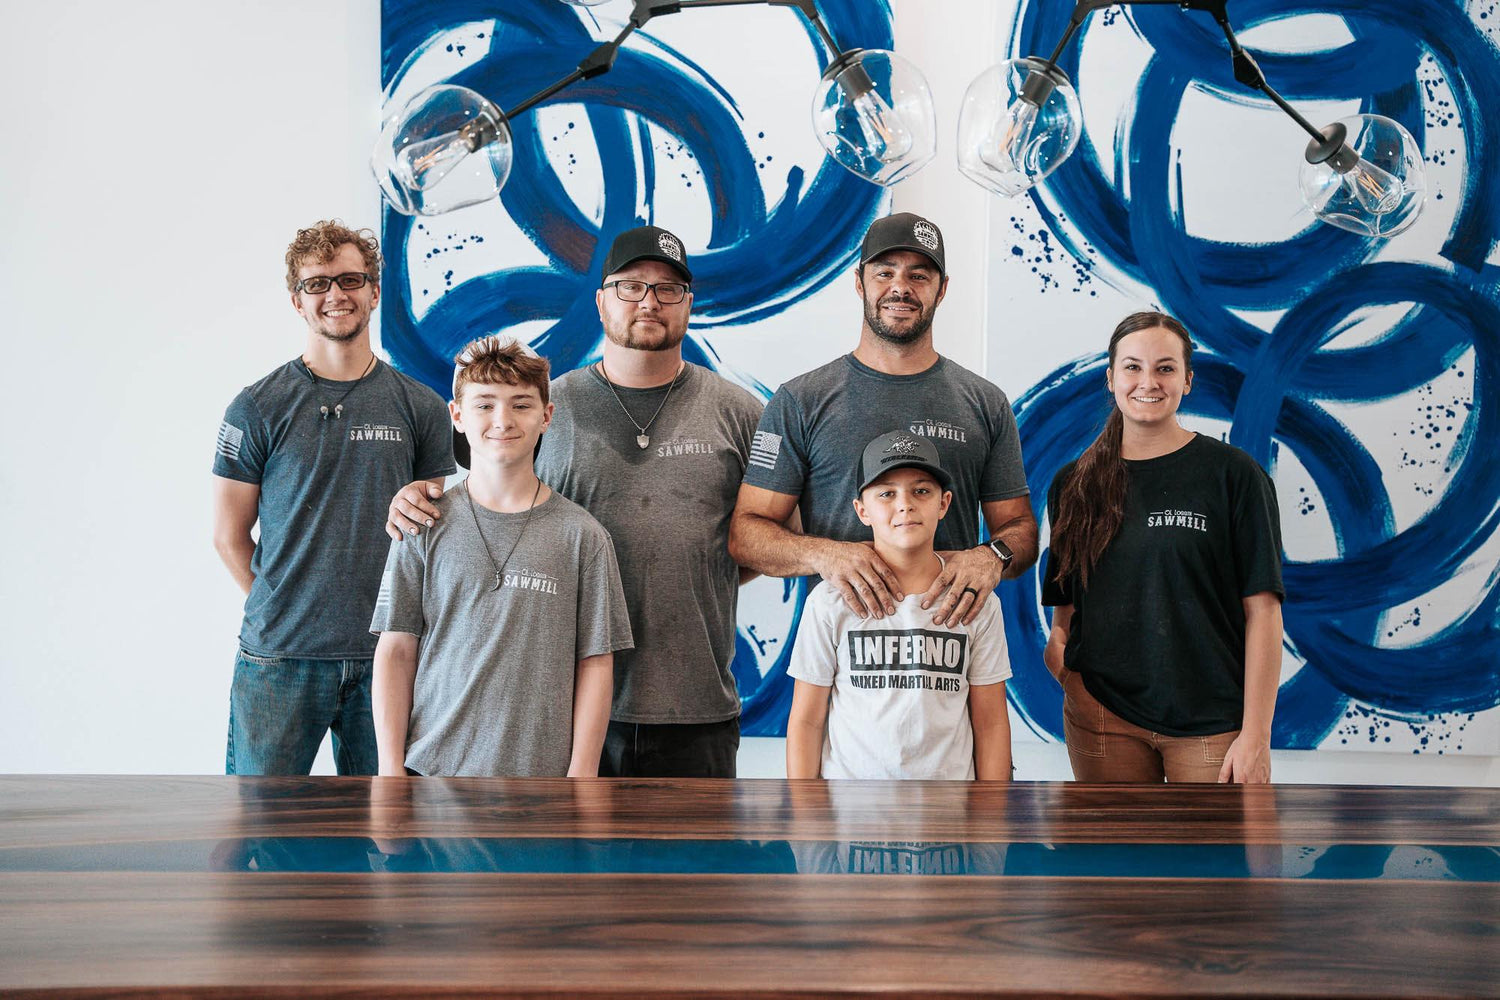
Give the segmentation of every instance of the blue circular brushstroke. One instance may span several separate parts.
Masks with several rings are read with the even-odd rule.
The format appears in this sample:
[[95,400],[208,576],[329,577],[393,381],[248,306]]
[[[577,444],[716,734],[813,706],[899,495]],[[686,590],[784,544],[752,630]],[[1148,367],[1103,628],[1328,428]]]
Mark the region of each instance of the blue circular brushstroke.
[[[602,220],[596,221],[576,206],[549,160],[535,114],[512,120],[513,170],[499,200],[510,217],[548,261],[544,267],[501,267],[448,288],[418,320],[411,299],[408,244],[418,221],[385,208],[383,236],[388,265],[381,310],[382,340],[395,365],[447,396],[454,354],[471,339],[539,320],[551,323],[532,343],[561,374],[598,355],[602,335],[594,302],[608,236],[638,224],[664,222],[653,217],[657,163],[646,133],[647,122],[679,141],[699,169],[712,224],[708,246],[693,254],[695,331],[748,324],[776,315],[824,287],[853,263],[858,242],[881,208],[884,192],[826,159],[809,179],[800,167],[788,168],[779,196],[768,205],[734,98],[694,61],[644,36],[645,44],[621,49],[611,73],[570,86],[547,103],[580,107],[597,142],[602,180]],[[515,0],[501,4],[454,0],[384,0],[382,7],[382,86],[392,94],[415,64],[445,33],[467,24],[492,25],[489,52],[444,81],[475,89],[506,109],[566,75],[598,44],[575,8],[550,0]],[[742,630],[733,667],[742,695],[742,730],[749,735],[783,735],[792,689],[786,666],[807,589],[804,581],[789,581],[783,592],[792,623],[764,677],[749,639]],[[846,47],[889,49],[893,43],[890,9],[864,0],[821,0],[819,10],[831,33]],[[806,51],[809,98],[829,58],[810,24],[786,41]],[[685,358],[718,371],[723,365],[692,332],[684,343]],[[806,107],[787,109],[790,122],[806,117]],[[714,11],[687,11],[677,16],[712,18]]]
[[[1295,456],[1314,481],[1334,531],[1335,559],[1286,563],[1286,642],[1306,664],[1280,690],[1273,740],[1280,747],[1315,748],[1344,716],[1350,698],[1411,719],[1438,712],[1483,710],[1500,704],[1500,635],[1496,573],[1487,580],[1474,606],[1436,635],[1405,647],[1379,643],[1383,610],[1427,594],[1451,578],[1500,528],[1500,464],[1491,457],[1500,418],[1500,312],[1495,269],[1486,264],[1500,232],[1500,187],[1493,183],[1500,157],[1485,117],[1500,89],[1500,57],[1459,3],[1333,0],[1316,4],[1247,0],[1232,9],[1237,29],[1307,13],[1341,16],[1354,40],[1322,51],[1290,53],[1251,51],[1276,89],[1292,102],[1360,98],[1362,111],[1394,117],[1422,143],[1427,130],[1417,69],[1430,57],[1453,93],[1467,168],[1461,191],[1446,193],[1455,216],[1437,262],[1374,260],[1385,244],[1317,223],[1279,244],[1236,244],[1193,236],[1173,204],[1178,177],[1171,138],[1187,88],[1198,87],[1229,103],[1270,108],[1268,101],[1236,84],[1223,35],[1208,15],[1164,6],[1132,8],[1129,24],[1156,52],[1137,83],[1111,177],[1088,139],[1032,198],[1048,228],[1084,268],[1094,265],[1086,246],[1126,277],[1151,289],[1163,309],[1186,322],[1200,348],[1194,391],[1183,412],[1230,421],[1229,439],[1272,470],[1283,450]],[[1357,434],[1323,404],[1376,403],[1418,390],[1453,367],[1473,351],[1473,396],[1448,457],[1441,497],[1420,517],[1399,529],[1381,469]],[[1040,517],[1050,479],[1091,441],[1112,405],[1100,386],[1104,358],[1098,355],[1057,369],[1015,404],[1035,509]],[[1061,739],[1060,693],[1040,661],[1045,635],[1035,570],[1000,587],[1013,663],[1012,697],[1024,721],[1038,732]],[[1021,53],[1049,52],[1066,27],[1071,5],[1037,2],[1018,10],[1017,37]],[[1327,347],[1368,306],[1408,305],[1383,334],[1355,349]],[[1285,310],[1269,335],[1233,310]],[[1082,38],[1058,62],[1076,80]]]

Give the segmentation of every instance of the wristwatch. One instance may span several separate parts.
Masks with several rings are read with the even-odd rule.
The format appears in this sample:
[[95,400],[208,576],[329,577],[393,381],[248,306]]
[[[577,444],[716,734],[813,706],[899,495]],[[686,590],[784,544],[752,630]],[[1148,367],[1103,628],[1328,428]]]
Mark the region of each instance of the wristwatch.
[[1014,557],[1013,553],[1005,543],[997,538],[991,538],[984,544],[1002,561],[1003,569],[1008,569]]

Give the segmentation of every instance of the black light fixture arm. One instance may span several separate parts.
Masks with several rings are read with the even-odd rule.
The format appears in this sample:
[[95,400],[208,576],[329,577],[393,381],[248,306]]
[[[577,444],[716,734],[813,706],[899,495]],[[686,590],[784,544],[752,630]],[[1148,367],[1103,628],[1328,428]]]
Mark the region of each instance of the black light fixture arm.
[[1343,132],[1331,136],[1315,127],[1272,88],[1255,60],[1239,43],[1226,15],[1227,0],[1076,0],[1067,28],[1045,64],[1047,72],[1056,71],[1056,61],[1083,21],[1096,10],[1110,6],[1171,5],[1183,9],[1208,12],[1220,26],[1229,45],[1235,78],[1242,85],[1262,92],[1313,138],[1307,156],[1311,163],[1335,157],[1344,140]]
[[[846,53],[842,53],[820,17],[814,0],[636,0],[629,21],[613,39],[600,45],[583,60],[573,72],[504,112],[504,119],[510,120],[538,105],[576,82],[602,75],[612,68],[619,48],[630,35],[656,16],[678,13],[684,9],[752,4],[794,7],[802,13],[814,27],[837,64]],[[471,149],[476,149],[495,139],[493,134],[485,135],[488,130],[475,128],[469,139]]]

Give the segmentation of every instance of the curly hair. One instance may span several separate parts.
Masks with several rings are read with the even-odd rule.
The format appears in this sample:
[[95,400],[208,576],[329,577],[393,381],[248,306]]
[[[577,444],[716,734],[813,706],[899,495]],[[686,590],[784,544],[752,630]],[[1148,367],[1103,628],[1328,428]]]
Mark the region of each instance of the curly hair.
[[287,270],[286,278],[288,291],[295,291],[300,267],[310,259],[323,263],[331,260],[343,245],[352,244],[359,249],[367,271],[378,284],[381,268],[381,261],[378,238],[369,228],[350,229],[339,220],[322,220],[307,228],[300,229],[287,249],[285,259]]
[[493,384],[524,385],[536,388],[544,407],[549,401],[550,363],[521,342],[507,337],[488,336],[473,341],[463,349],[455,359],[456,368],[453,389],[453,399],[460,402],[463,386],[470,384]]

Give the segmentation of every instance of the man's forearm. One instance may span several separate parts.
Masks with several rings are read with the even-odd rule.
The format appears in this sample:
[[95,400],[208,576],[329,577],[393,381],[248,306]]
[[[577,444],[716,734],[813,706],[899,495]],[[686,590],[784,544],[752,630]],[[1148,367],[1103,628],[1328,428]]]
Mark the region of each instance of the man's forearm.
[[992,534],[1005,544],[1013,554],[1013,558],[1002,574],[1003,579],[1017,578],[1036,562],[1038,555],[1038,529],[1034,519],[1027,517],[1013,519],[995,529]]
[[251,565],[256,543],[248,534],[242,538],[216,539],[215,548],[237,586],[248,596],[254,580]]
[[740,566],[768,576],[781,578],[822,574],[823,561],[832,546],[843,544],[794,532],[774,520],[754,514],[736,513],[732,520],[729,546],[731,555]]
[[414,680],[417,666],[417,637],[394,633],[385,633],[378,644],[374,659],[372,679],[372,707],[378,758],[378,773],[382,775],[404,775],[406,747],[413,699]]

